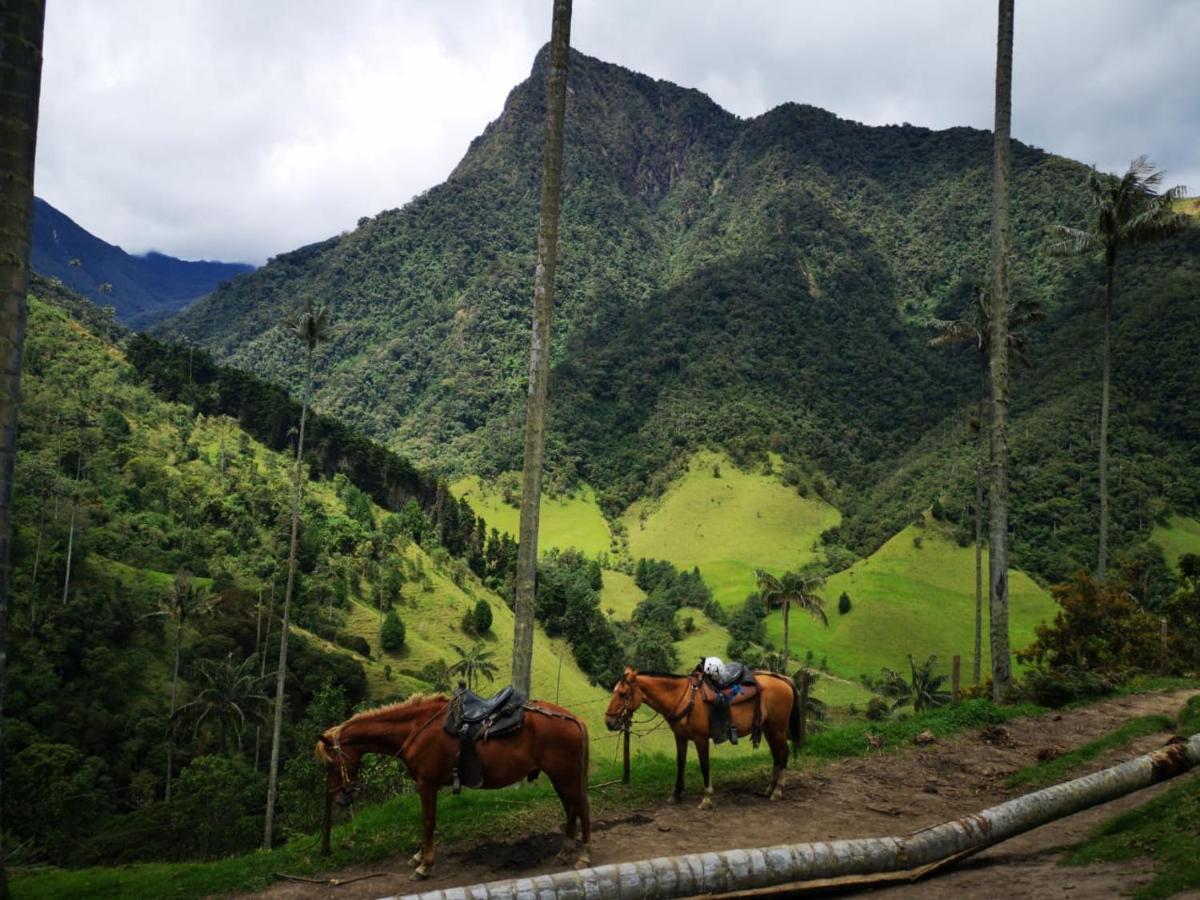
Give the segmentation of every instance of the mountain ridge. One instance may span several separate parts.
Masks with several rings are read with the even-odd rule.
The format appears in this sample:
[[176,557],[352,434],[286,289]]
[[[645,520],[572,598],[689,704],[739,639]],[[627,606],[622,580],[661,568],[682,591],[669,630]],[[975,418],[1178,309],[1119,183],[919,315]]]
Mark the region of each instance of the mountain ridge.
[[179,311],[192,301],[208,293],[221,282],[253,270],[253,265],[205,260],[194,261],[182,260],[157,251],[135,256],[89,232],[72,219],[41,198],[35,198],[31,268],[45,278],[57,278],[66,286],[99,304],[113,305],[117,320],[132,327],[143,327]]
[[[988,268],[992,146],[989,132],[962,127],[937,131],[912,125],[865,126],[805,104],[787,103],[751,119],[739,119],[700,93],[574,53],[570,67],[547,457],[552,487],[589,482],[610,516],[666,483],[690,451],[713,446],[748,464],[770,450],[824,471],[836,488],[865,500],[932,428],[946,428],[974,404],[978,369],[958,353],[929,350],[928,318],[956,318],[971,287]],[[442,473],[492,475],[519,466],[545,92],[536,61],[532,77],[518,85],[448,178],[403,207],[366,218],[350,233],[275,259],[262,270],[218,290],[161,329],[207,346],[223,360],[297,388],[302,369],[274,324],[289,306],[309,297],[332,304],[343,334],[320,353],[316,404]],[[1078,351],[1057,338],[1079,335],[1094,312],[1081,302],[1096,281],[1090,261],[1053,259],[1040,250],[1048,223],[1083,221],[1085,165],[1013,142],[1014,289],[1041,303],[1048,314],[1030,340],[1078,373]],[[868,552],[915,514],[890,512],[887,528],[846,526],[857,553]],[[1191,265],[1196,241],[1186,234],[1161,254],[1141,254],[1160,268]],[[1160,277],[1131,255],[1130,278]],[[1053,382],[1055,365],[1022,378]],[[1192,290],[1182,281],[1163,297]]]

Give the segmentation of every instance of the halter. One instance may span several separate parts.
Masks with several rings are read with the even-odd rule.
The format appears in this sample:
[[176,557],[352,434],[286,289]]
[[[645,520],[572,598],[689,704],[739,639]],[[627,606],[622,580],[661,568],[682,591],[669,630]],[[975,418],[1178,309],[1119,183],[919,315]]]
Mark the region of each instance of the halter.
[[[662,714],[664,721],[670,725],[687,719],[694,706],[696,694],[699,689],[699,682],[688,676],[679,698],[675,705],[676,712]],[[621,698],[620,716],[631,722],[633,713],[630,703],[634,689],[641,690],[637,682],[637,677],[635,673],[631,678],[627,675],[622,675],[622,683],[630,686],[631,690]],[[686,696],[690,687],[691,697]],[[686,698],[686,706],[683,705]]]

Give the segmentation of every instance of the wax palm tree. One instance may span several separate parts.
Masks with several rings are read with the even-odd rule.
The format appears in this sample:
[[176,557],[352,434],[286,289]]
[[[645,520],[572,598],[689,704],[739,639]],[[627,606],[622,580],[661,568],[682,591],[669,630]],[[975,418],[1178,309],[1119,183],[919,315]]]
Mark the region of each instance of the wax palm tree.
[[1134,160],[1121,178],[1102,175],[1094,169],[1088,174],[1087,189],[1092,209],[1092,222],[1086,230],[1060,225],[1052,226],[1058,238],[1051,246],[1051,252],[1059,255],[1102,254],[1105,270],[1105,287],[1103,305],[1101,416],[1099,447],[1100,515],[1097,570],[1097,579],[1105,580],[1109,515],[1108,478],[1108,434],[1110,401],[1111,325],[1116,264],[1119,252],[1123,247],[1150,243],[1186,228],[1186,217],[1174,211],[1173,202],[1184,195],[1184,187],[1177,186],[1158,193],[1164,174],[1155,168],[1144,155]]
[[[982,554],[983,543],[982,514],[984,490],[984,452],[983,433],[984,411],[989,385],[989,358],[991,335],[991,310],[990,289],[978,284],[957,320],[932,319],[929,324],[938,332],[928,343],[933,347],[961,344],[969,344],[975,347],[980,365],[980,380],[976,418],[972,425],[976,440],[975,490],[974,518],[976,581],[975,634],[973,664],[973,684],[980,684],[981,674],[982,615],[983,593]],[[1029,365],[1027,327],[1044,317],[1039,303],[1023,298],[1014,302],[1010,300],[1008,308],[1009,327],[1007,334],[1009,351],[1025,365]]]
[[[170,716],[173,721],[177,711],[177,703],[182,635],[185,623],[195,615],[211,608],[211,598],[206,590],[198,584],[187,570],[180,569],[163,599],[162,607],[155,615],[169,616],[175,624],[175,642],[173,670],[171,688]],[[166,780],[165,785],[165,800],[170,801],[173,770],[174,733],[168,735]]]
[[892,710],[911,704],[915,713],[919,713],[929,708],[944,705],[951,699],[950,693],[945,690],[946,675],[934,673],[937,660],[935,655],[928,656],[924,662],[917,664],[913,656],[909,654],[911,676],[907,681],[899,672],[883,667],[879,690],[882,695],[892,700]]
[[515,603],[512,678],[516,689],[528,696],[531,680],[535,605],[538,524],[545,439],[546,403],[559,215],[561,200],[561,178],[563,154],[563,130],[572,4],[570,0],[554,0],[546,96],[547,116],[533,308],[533,325],[530,350],[527,414],[524,437],[524,453]]
[[817,576],[811,576],[789,571],[779,578],[763,570],[756,570],[756,579],[759,593],[768,609],[776,607],[782,608],[784,631],[779,671],[786,671],[789,651],[789,617],[791,606],[796,606],[827,626],[828,620],[824,610],[824,600],[814,592],[824,584],[824,579]]
[[459,659],[449,669],[447,675],[461,677],[466,681],[468,689],[473,689],[476,678],[483,678],[490,683],[498,672],[497,666],[492,662],[493,652],[484,648],[481,644],[477,643],[466,649],[457,645],[451,645],[453,650],[458,654]]
[[[5,98],[0,109],[0,131],[4,136],[4,153],[0,155],[0,182],[5,186],[0,193],[0,721],[3,715],[8,609],[13,474],[17,449],[18,416],[21,387],[22,356],[26,326],[26,298],[33,213],[33,189],[45,7],[43,0],[0,6],[0,97]],[[3,848],[0,848],[0,897],[8,894]]]
[[298,539],[298,531],[303,485],[302,463],[307,412],[311,396],[314,355],[317,347],[331,337],[331,312],[328,306],[314,307],[310,299],[301,314],[288,317],[283,324],[285,329],[301,341],[306,351],[306,372],[296,456],[287,581],[282,615],[271,755],[268,784],[268,796],[264,832],[264,849],[270,849],[272,844],[273,814],[275,804],[284,700],[284,690],[290,618],[290,608],[294,586]]
[[222,660],[201,660],[196,664],[195,683],[198,689],[193,699],[178,710],[172,718],[193,723],[193,735],[197,735],[204,726],[211,724],[217,729],[219,753],[226,755],[230,733],[235,737],[237,750],[241,752],[243,731],[247,725],[259,719],[269,699],[264,692],[266,680],[255,671],[257,660],[253,655],[235,664],[232,652]]
[[1003,701],[1011,690],[1011,665],[1008,620],[1008,463],[1007,414],[1009,401],[1008,336],[1010,225],[1010,163],[1014,0],[999,0],[994,122],[993,192],[991,232],[991,253],[992,283],[989,362],[991,387],[989,509],[989,566],[990,640],[994,700]]

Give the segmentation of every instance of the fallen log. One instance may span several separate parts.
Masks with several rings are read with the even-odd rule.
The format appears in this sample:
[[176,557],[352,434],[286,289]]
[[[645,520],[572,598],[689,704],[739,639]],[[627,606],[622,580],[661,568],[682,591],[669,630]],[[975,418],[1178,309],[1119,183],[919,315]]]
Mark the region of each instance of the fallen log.
[[847,879],[866,884],[865,876],[909,874],[915,878],[939,868],[938,863],[960,859],[1034,828],[1176,776],[1200,764],[1200,737],[1199,733],[1184,742],[1181,738],[1161,749],[1091,775],[1056,785],[906,836],[870,838],[701,853],[609,865],[408,895],[403,900],[627,900],[665,900],[682,897],[764,894],[785,885],[793,889],[813,880]]

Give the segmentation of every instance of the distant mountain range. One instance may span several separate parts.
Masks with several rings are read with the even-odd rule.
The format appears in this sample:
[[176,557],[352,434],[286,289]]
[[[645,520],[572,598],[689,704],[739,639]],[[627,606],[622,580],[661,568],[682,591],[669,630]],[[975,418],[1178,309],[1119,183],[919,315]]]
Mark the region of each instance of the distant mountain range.
[[35,197],[32,269],[50,279],[57,278],[66,286],[103,305],[113,305],[118,320],[131,327],[141,329],[181,310],[194,300],[209,293],[221,283],[255,268],[249,264],[206,261],[186,261],[155,252],[135,257],[95,236],[44,200]]

